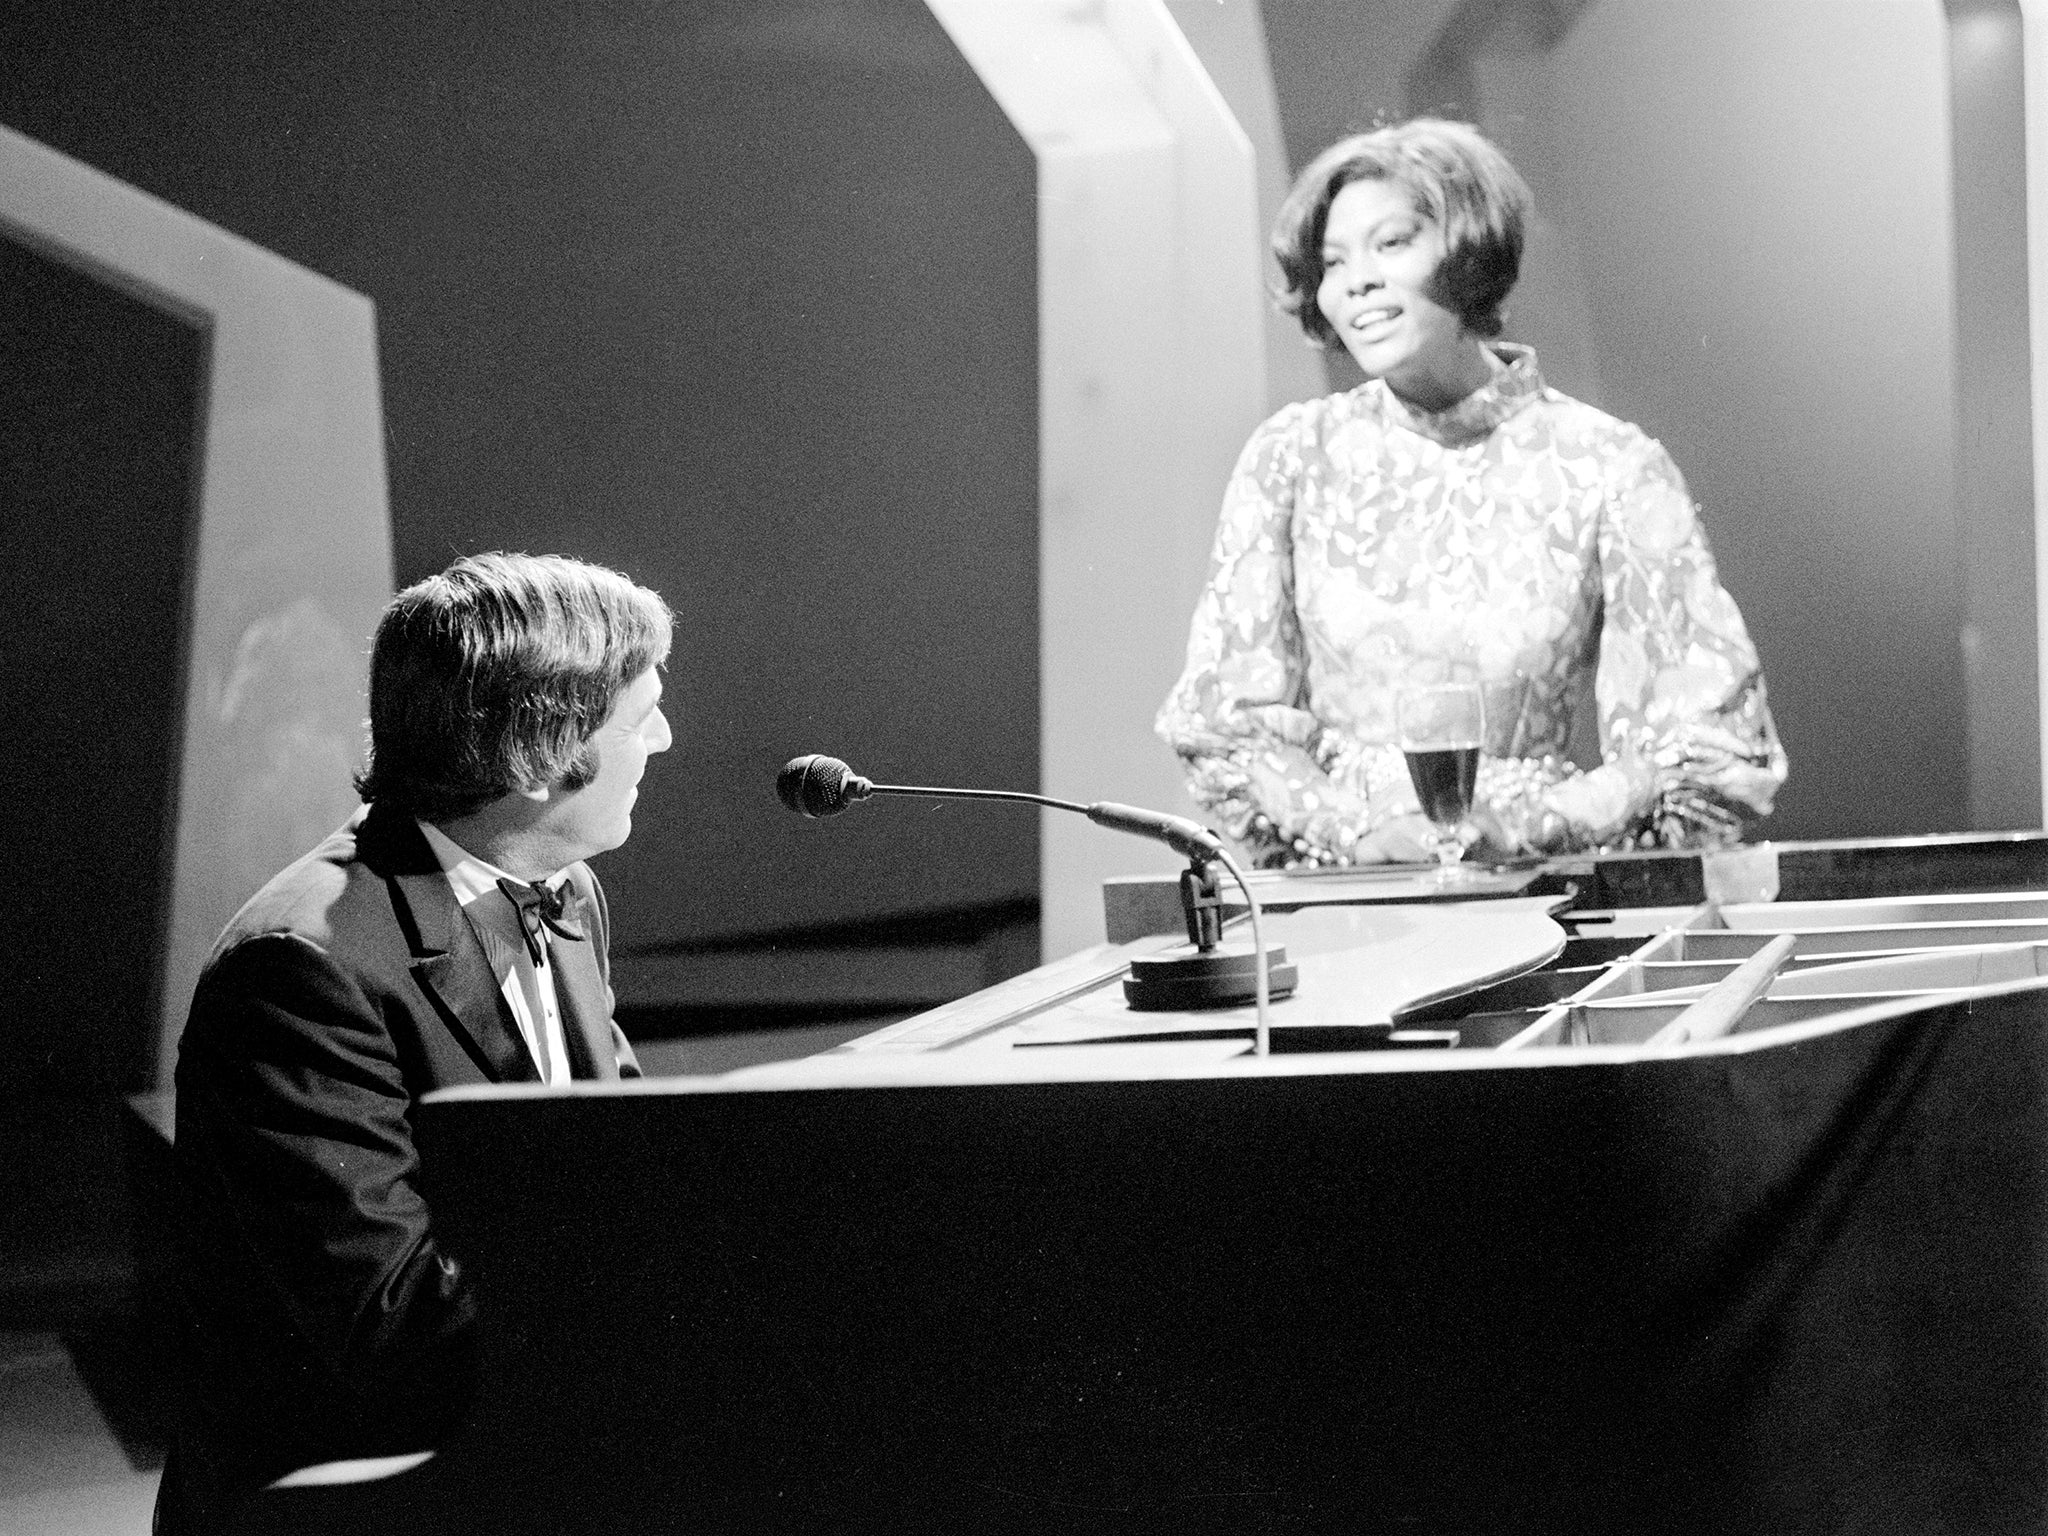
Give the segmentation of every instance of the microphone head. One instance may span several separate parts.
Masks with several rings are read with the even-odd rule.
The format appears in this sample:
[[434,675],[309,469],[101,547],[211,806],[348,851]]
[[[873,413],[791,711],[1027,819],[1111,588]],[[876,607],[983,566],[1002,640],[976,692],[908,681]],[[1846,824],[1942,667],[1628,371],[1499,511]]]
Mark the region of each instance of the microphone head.
[[819,754],[809,754],[792,759],[780,770],[777,780],[777,794],[786,808],[812,819],[836,815],[856,800],[866,798],[871,788],[869,781],[853,773],[844,761]]

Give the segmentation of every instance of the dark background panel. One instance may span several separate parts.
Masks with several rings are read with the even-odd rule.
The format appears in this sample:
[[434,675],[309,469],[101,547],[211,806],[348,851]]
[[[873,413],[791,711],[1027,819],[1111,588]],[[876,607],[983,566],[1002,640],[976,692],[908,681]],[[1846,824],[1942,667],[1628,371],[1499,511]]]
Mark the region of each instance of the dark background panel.
[[851,818],[826,830],[788,818],[771,795],[775,767],[800,750],[831,750],[882,777],[1034,787],[1037,761],[1035,232],[1032,159],[924,7],[913,0],[817,0],[797,6],[521,3],[472,12],[353,3],[317,8],[243,0],[213,8],[93,4],[0,17],[0,121],[368,295],[378,306],[398,577],[411,582],[464,552],[499,547],[565,551],[616,565],[665,593],[681,616],[670,684],[678,744],[646,779],[633,843],[603,862],[624,950],[1036,897],[1033,818],[936,816]]
[[0,801],[0,838],[14,889],[0,989],[0,1096],[139,1088],[153,1031],[184,688],[180,640],[206,340],[193,328],[0,236],[0,519],[5,525],[6,612],[0,707],[15,785]]
[[0,711],[12,785],[0,802],[0,841],[10,878],[5,962],[0,965],[0,1327],[104,1317],[125,1305],[132,1287],[116,1094],[146,1086],[155,1039],[157,979],[168,893],[175,765],[182,738],[184,683],[181,640],[207,339],[193,328],[0,236],[0,529],[6,613],[0,625]]

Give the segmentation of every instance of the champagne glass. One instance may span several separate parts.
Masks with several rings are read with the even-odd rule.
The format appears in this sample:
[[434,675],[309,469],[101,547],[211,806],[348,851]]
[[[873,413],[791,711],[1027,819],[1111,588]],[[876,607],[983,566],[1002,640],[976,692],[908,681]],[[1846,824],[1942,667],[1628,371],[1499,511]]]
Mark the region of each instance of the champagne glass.
[[1451,883],[1465,850],[1459,831],[1471,811],[1484,732],[1483,693],[1477,683],[1448,683],[1403,687],[1396,698],[1396,728],[1412,782],[1425,815],[1432,824],[1432,847],[1439,864],[1438,883]]

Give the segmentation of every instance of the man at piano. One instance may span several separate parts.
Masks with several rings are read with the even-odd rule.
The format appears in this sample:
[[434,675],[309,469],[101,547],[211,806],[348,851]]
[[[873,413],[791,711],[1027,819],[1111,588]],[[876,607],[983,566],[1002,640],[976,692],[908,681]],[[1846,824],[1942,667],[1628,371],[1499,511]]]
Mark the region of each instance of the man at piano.
[[615,572],[566,558],[492,554],[467,558],[396,597],[380,621],[372,652],[369,765],[356,781],[365,806],[325,842],[271,880],[225,928],[196,987],[176,1069],[176,1153],[184,1210],[180,1257],[186,1389],[156,1508],[160,1534],[217,1530],[252,1492],[297,1467],[428,1450],[453,1426],[471,1389],[474,1309],[467,1275],[438,1241],[411,1132],[412,1108],[427,1091],[456,1084],[638,1076],[634,1054],[612,1019],[605,898],[585,859],[625,843],[643,769],[672,740],[660,701],[674,618],[662,598]]

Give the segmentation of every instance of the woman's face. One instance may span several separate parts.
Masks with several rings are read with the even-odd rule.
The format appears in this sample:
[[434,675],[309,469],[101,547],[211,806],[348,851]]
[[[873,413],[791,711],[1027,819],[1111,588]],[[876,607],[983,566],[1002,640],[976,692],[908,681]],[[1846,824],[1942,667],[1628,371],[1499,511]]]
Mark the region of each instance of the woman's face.
[[1327,217],[1322,248],[1323,272],[1317,295],[1319,309],[1366,376],[1383,379],[1401,397],[1425,409],[1441,410],[1483,384],[1490,371],[1478,339],[1467,332],[1460,317],[1430,297],[1431,282],[1446,249],[1442,230],[1417,207],[1409,194],[1393,181],[1372,179],[1349,182],[1334,197]]

